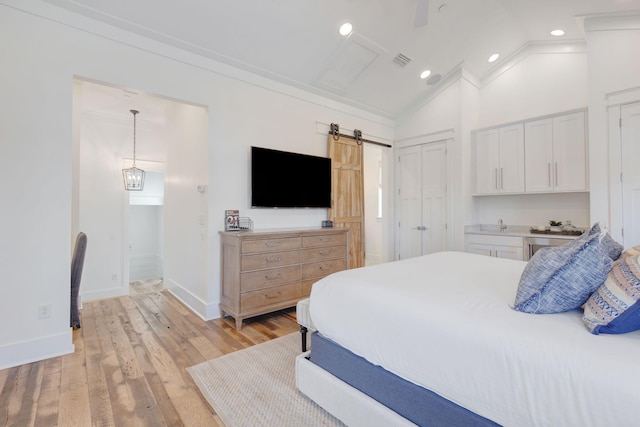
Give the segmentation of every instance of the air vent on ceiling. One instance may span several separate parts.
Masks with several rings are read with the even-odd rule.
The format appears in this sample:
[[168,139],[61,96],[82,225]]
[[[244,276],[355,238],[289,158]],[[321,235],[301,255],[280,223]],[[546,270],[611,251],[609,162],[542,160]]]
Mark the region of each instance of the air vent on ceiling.
[[404,55],[400,53],[393,59],[393,62],[401,66],[402,67],[404,67],[411,62],[411,59]]

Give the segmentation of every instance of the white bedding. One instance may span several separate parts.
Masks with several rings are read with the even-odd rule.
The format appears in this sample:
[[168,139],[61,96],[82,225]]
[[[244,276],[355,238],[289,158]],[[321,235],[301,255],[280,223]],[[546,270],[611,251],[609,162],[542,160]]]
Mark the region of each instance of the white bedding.
[[580,312],[538,315],[517,312],[510,309],[525,262],[454,252],[443,252],[416,258],[336,273],[314,284],[311,294],[310,312],[313,323],[320,333],[365,359],[438,394],[476,413],[505,426],[586,426],[637,425],[640,402],[640,331],[623,335],[591,335],[582,324]]

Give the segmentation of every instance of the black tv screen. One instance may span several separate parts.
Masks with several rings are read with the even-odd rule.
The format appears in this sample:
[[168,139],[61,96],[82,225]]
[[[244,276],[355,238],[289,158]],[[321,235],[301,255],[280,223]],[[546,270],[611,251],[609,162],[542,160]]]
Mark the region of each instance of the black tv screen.
[[331,208],[331,159],[324,157],[313,156],[258,147],[251,147],[251,207],[288,208]]

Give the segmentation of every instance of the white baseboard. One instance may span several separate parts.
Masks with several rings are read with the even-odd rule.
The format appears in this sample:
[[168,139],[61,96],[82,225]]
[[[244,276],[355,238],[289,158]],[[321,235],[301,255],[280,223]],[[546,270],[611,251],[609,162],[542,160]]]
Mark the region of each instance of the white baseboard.
[[206,321],[214,319],[220,318],[219,302],[207,303],[187,289],[171,279],[164,277],[164,287],[196,314],[204,320]]
[[94,292],[82,293],[81,291],[80,298],[81,302],[110,298],[123,296],[129,293],[128,285],[125,287],[112,288]]
[[74,347],[72,340],[72,332],[70,328],[68,332],[35,339],[33,340],[10,344],[0,347],[0,370],[63,355],[73,353]]

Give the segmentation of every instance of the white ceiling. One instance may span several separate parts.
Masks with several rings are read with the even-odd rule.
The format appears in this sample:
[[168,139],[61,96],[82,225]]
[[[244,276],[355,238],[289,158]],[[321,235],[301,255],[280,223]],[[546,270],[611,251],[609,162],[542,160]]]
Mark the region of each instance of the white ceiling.
[[[584,39],[581,23],[584,15],[640,11],[640,0],[429,0],[428,24],[415,28],[414,21],[418,0],[176,0],[45,0],[51,3],[128,30],[274,79],[394,118],[435,89],[417,76],[425,69],[444,76],[461,66],[479,80],[500,65],[500,60],[490,65],[487,60],[490,54],[499,53],[502,60],[531,42],[558,42]],[[347,20],[353,24],[353,33],[347,37],[338,35],[338,27]],[[393,59],[399,52],[412,60],[405,68],[395,64]],[[567,33],[558,39],[548,32],[560,27]]]

